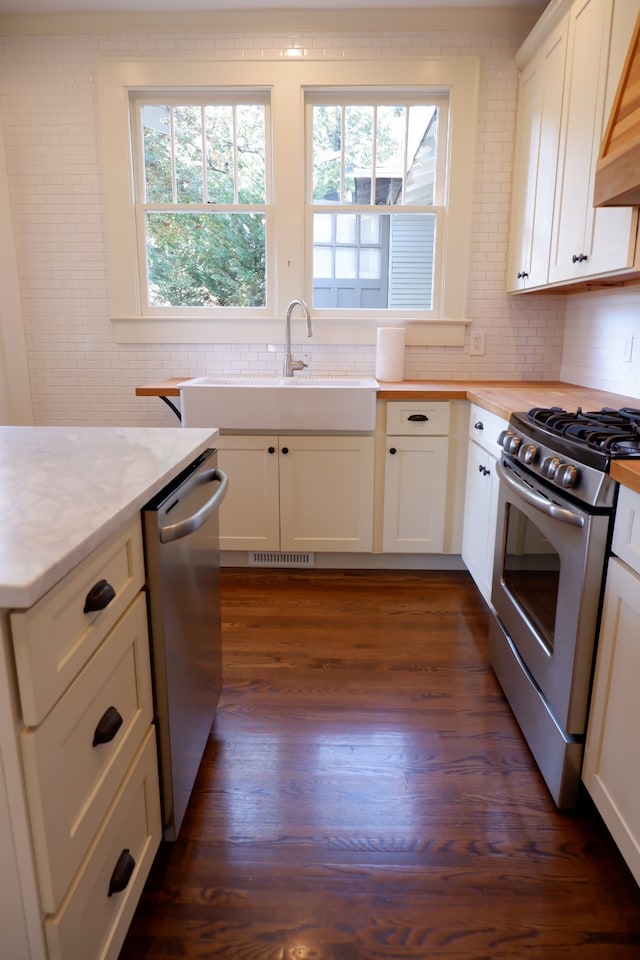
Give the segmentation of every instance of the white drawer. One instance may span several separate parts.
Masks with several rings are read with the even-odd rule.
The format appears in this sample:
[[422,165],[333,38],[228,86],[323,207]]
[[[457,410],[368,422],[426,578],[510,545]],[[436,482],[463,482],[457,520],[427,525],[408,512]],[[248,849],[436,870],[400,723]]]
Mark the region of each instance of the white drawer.
[[[161,838],[161,826],[155,736],[151,727],[99,831],[58,912],[44,920],[50,960],[116,960],[147,877]],[[125,850],[136,863],[124,889],[109,896],[109,889],[115,866]]]
[[[11,622],[23,719],[26,725],[34,726],[40,723],[93,653],[144,584],[144,562],[140,518],[138,514],[70,573],[29,610],[12,612]],[[116,595],[102,610],[84,613],[87,595],[103,579],[112,587]]]
[[449,431],[450,403],[441,401],[429,401],[407,400],[387,402],[386,433],[397,435],[422,435],[441,436],[448,435]]
[[508,426],[508,421],[472,402],[470,406],[469,419],[469,437],[497,458],[501,456],[501,448],[497,442],[499,436]]
[[625,562],[636,572],[640,574],[640,495],[626,487],[621,485],[616,511],[612,547],[613,553]]
[[[48,913],[57,909],[153,719],[153,711],[145,596],[141,593],[67,691],[40,726],[23,730],[21,740],[25,777],[43,905]],[[116,722],[102,733],[106,740],[93,745],[99,723],[108,711]]]

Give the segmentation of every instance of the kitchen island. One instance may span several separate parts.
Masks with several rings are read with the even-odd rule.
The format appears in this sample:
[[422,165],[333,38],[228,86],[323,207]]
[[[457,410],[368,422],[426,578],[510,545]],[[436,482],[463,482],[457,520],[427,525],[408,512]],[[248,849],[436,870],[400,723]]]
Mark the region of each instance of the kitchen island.
[[[114,958],[159,842],[159,806],[144,595],[144,563],[139,513],[142,506],[206,448],[215,444],[215,429],[152,428],[0,427],[0,473],[2,538],[0,545],[0,857],[4,868],[0,886],[0,923],[4,954],[12,960],[45,960],[48,956]],[[78,745],[75,732],[100,696],[107,696],[110,682],[114,690],[123,692],[118,735],[106,740],[87,746],[93,767]],[[93,906],[96,864],[121,842],[118,832],[135,822],[141,836],[137,867],[128,851],[122,850],[120,869],[113,874],[118,895],[105,895],[96,915]],[[92,612],[67,613],[80,594],[83,598],[102,570],[115,587],[116,598]],[[92,801],[72,806],[86,788]],[[60,829],[50,830],[50,817],[61,815]],[[78,839],[66,844],[65,833]]]

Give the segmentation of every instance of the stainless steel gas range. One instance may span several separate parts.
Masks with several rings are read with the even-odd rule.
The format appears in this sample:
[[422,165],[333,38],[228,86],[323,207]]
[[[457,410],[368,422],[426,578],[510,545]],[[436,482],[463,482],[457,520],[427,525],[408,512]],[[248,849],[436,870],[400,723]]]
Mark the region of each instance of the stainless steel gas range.
[[492,588],[495,617],[490,628],[489,655],[492,666],[558,808],[572,808],[577,802],[599,617],[618,486],[608,474],[612,458],[640,458],[640,410],[630,409],[568,412],[559,408],[537,408],[513,415],[499,440],[503,453],[498,467],[500,490]]

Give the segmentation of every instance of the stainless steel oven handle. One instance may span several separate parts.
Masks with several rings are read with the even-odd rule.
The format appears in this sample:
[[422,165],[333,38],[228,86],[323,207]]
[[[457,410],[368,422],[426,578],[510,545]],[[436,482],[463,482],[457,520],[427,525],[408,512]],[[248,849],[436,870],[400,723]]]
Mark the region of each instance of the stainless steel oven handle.
[[219,486],[205,504],[193,514],[177,523],[161,527],[159,533],[160,542],[164,544],[169,543],[187,536],[199,529],[218,508],[226,493],[228,484],[228,477],[222,470],[216,468],[198,474],[192,481],[193,486],[211,482],[218,482]]
[[530,505],[551,517],[574,526],[583,527],[585,522],[584,517],[566,508],[561,507],[547,500],[520,483],[506,471],[501,462],[497,461],[496,466],[498,475],[504,483]]

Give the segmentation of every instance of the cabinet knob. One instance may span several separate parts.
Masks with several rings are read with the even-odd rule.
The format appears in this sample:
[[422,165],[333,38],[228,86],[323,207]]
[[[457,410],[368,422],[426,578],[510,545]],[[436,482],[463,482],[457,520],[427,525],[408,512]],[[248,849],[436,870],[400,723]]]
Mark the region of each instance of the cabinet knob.
[[289,448],[285,446],[281,449],[282,454],[286,455],[289,451]]
[[116,594],[114,588],[109,584],[107,580],[102,579],[93,586],[85,598],[84,613],[96,612],[105,609],[114,598]]
[[528,272],[524,271],[520,271],[519,273],[518,271],[517,278],[520,279],[525,279],[529,277],[529,276]]
[[582,253],[578,255],[573,254],[572,259],[572,263],[581,263],[588,260],[588,255]]
[[123,722],[123,718],[119,712],[114,706],[110,706],[105,712],[98,723],[95,729],[92,747],[112,741]]
[[268,453],[270,454],[274,454],[275,452],[275,447],[271,446],[269,446],[268,449]]
[[136,865],[135,860],[128,849],[124,849],[119,857],[111,877],[108,890],[108,896],[110,897],[115,893],[123,891],[127,886]]
[[397,453],[397,449],[395,447],[391,447],[389,450],[389,452],[391,455],[395,455]]
[[484,430],[484,426],[483,422],[479,420],[474,425],[474,429],[481,431]]

